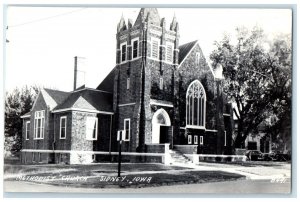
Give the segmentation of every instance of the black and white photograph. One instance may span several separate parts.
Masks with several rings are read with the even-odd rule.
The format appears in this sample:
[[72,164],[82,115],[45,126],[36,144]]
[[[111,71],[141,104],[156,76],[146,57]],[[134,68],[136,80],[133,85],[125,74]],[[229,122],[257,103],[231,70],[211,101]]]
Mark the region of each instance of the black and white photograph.
[[292,194],[292,150],[292,109],[293,36],[293,6],[235,7],[207,7],[137,6],[128,7],[97,5],[49,5],[6,5],[4,26],[5,32],[4,101],[4,173],[3,178],[4,192],[41,193],[122,193],[172,194],[176,193],[217,194]]

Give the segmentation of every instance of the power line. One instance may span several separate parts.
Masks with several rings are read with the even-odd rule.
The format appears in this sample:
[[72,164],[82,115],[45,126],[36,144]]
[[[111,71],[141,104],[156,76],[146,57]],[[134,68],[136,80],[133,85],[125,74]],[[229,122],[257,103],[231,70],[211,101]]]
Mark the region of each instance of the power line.
[[9,26],[6,27],[8,28],[6,29],[11,28],[17,27],[29,24],[38,22],[51,19],[54,18],[66,15],[77,12],[81,11],[87,8],[81,8],[79,9],[78,9],[68,12],[63,13],[56,15],[43,18],[42,18],[35,20],[30,21],[15,25]]

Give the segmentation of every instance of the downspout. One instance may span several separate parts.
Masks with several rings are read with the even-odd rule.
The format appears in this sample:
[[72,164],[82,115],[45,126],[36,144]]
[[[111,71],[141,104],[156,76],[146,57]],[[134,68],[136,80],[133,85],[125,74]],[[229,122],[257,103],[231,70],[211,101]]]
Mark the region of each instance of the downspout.
[[56,131],[55,128],[55,116],[56,116],[54,112],[53,120],[54,124],[53,122],[54,127],[53,125],[54,130],[53,133],[54,137],[52,145],[53,154],[54,158],[53,159],[55,164],[55,151],[54,153],[55,149],[56,138],[55,131]]
[[110,122],[110,133],[109,146],[109,156],[111,156],[111,146],[112,140],[111,142],[112,130],[112,116],[114,115],[111,115]]

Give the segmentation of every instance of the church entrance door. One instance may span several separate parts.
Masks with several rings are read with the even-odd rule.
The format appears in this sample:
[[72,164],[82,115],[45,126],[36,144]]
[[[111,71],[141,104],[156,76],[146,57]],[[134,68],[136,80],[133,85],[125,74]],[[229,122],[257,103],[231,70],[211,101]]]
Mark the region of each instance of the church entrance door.
[[154,114],[152,120],[152,143],[168,143],[168,128],[170,128],[165,126],[171,126],[171,122],[168,113],[163,109],[158,109]]

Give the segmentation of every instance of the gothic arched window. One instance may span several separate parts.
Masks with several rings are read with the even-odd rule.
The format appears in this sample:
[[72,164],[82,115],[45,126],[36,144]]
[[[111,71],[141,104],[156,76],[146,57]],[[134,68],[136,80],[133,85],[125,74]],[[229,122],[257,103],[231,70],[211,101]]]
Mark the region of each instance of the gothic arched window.
[[201,81],[195,80],[189,86],[187,90],[186,97],[186,125],[189,126],[204,127],[205,125],[206,104],[206,94],[204,88],[200,82]]

